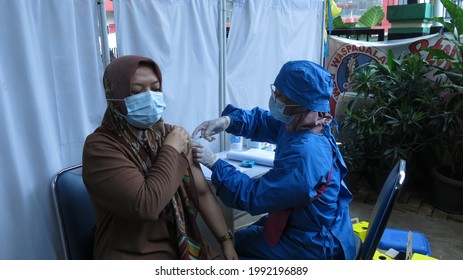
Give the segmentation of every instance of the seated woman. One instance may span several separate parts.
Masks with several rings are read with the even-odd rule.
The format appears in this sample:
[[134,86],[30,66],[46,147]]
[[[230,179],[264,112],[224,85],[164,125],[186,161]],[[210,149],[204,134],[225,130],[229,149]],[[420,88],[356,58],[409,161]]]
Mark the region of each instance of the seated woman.
[[196,222],[197,209],[211,231],[221,243],[223,254],[226,259],[237,259],[231,236],[214,195],[210,189],[199,166],[192,163],[191,144],[187,131],[183,127],[167,125],[161,117],[165,106],[162,90],[162,76],[159,66],[149,58],[137,56],[123,56],[112,61],[105,70],[103,81],[108,105],[100,127],[87,137],[83,152],[83,178],[94,207],[97,225],[94,252],[94,259],[215,259],[219,257],[202,238]]

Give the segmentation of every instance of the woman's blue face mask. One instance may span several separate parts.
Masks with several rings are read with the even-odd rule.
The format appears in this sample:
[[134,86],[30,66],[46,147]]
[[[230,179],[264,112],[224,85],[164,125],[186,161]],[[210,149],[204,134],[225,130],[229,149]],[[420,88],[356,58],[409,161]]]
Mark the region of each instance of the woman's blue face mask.
[[286,124],[290,123],[294,118],[294,116],[287,116],[283,114],[284,110],[285,110],[286,106],[299,106],[297,105],[286,105],[275,96],[275,89],[271,87],[271,95],[269,99],[269,110],[273,117],[278,120]]
[[[159,121],[166,106],[163,96],[162,92],[147,91],[135,95],[129,96],[124,99],[127,110],[127,116],[123,116],[126,118],[127,122],[136,127],[142,129],[146,129],[151,127],[158,121]],[[123,101],[118,99],[109,99],[107,100]]]
[[291,122],[293,118],[292,116],[284,116],[283,112],[285,108],[285,104],[279,100],[274,98],[270,97],[269,102],[269,110],[273,117],[278,120],[282,122],[287,124]]

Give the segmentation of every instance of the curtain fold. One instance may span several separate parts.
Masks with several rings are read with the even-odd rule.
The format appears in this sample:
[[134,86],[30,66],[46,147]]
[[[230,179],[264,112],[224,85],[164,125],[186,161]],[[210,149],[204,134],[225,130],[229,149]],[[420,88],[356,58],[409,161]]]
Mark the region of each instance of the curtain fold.
[[[167,106],[163,117],[166,123],[184,126],[190,133],[204,120],[218,117],[220,113],[218,108],[219,96],[219,74],[218,15],[218,0],[147,0],[143,1],[131,0],[114,0],[117,43],[119,55],[137,54],[153,58],[160,66],[163,77],[163,89]],[[219,142],[204,143],[217,152],[219,148]]]
[[268,99],[270,95],[270,87],[283,64],[290,60],[310,60],[322,64],[321,58],[323,52],[321,43],[323,38],[324,0],[270,0],[266,1],[250,0],[234,0],[228,41],[227,102],[248,109],[258,106],[268,110]]
[[84,0],[54,0],[40,1],[16,0],[14,1],[0,1],[0,37],[2,41],[0,51],[0,132],[0,155],[0,219],[1,223],[0,240],[0,259],[53,259],[63,257],[52,200],[50,185],[53,177],[59,170],[81,162],[82,148],[85,138],[100,122],[106,105],[101,84],[102,66],[99,48],[96,2]]

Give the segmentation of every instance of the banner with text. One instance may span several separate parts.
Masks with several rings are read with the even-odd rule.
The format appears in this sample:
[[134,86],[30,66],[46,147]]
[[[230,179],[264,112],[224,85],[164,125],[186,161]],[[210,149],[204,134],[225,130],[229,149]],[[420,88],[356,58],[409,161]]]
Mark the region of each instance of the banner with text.
[[[331,112],[334,113],[336,104],[337,97],[342,93],[347,92],[352,92],[349,85],[349,78],[356,67],[375,60],[383,64],[387,63],[387,56],[388,50],[392,50],[396,58],[401,55],[405,55],[414,53],[418,53],[430,63],[432,57],[424,49],[428,47],[436,49],[441,49],[451,56],[455,56],[456,52],[455,46],[446,40],[444,40],[444,36],[451,36],[448,34],[441,35],[439,34],[428,35],[406,39],[376,42],[360,41],[333,36],[329,36],[329,54],[326,58],[324,67],[334,77],[334,87],[333,98],[331,101]],[[447,65],[439,65],[445,68]]]

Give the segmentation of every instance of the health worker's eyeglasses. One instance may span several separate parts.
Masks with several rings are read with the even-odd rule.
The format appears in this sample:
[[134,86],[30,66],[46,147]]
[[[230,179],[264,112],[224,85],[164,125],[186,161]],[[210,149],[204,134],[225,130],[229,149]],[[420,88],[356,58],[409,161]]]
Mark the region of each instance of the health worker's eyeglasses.
[[[278,102],[277,101],[277,97],[275,93],[276,89],[276,87],[272,84],[270,84],[271,93],[271,97],[272,97],[274,103]],[[280,100],[278,101],[284,103],[285,106],[288,107],[298,107],[301,105],[295,104],[287,104]]]

